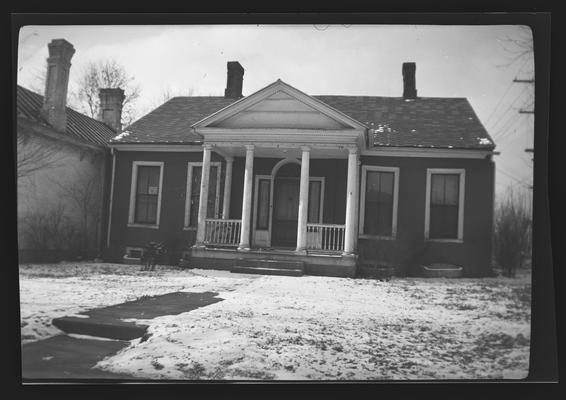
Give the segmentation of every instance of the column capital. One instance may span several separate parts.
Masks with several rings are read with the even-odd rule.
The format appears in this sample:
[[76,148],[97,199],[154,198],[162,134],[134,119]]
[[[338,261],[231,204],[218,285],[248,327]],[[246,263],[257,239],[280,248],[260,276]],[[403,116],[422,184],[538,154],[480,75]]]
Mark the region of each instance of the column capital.
[[232,163],[234,161],[234,157],[232,156],[227,156],[226,155],[225,160],[228,163]]
[[209,143],[204,143],[203,146],[204,149],[211,150],[213,147],[213,145]]
[[246,151],[253,151],[255,147],[253,144],[247,144],[246,146],[245,144]]
[[303,152],[310,152],[311,148],[310,146],[306,145],[301,145],[300,147]]
[[359,152],[359,150],[357,146],[348,146],[348,150],[349,154],[356,154],[356,156]]

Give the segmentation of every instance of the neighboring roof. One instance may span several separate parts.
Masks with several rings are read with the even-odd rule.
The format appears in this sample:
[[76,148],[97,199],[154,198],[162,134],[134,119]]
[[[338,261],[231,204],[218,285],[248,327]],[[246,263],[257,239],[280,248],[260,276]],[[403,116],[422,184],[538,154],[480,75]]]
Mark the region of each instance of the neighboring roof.
[[[110,139],[116,135],[115,131],[104,123],[80,113],[66,106],[67,116],[67,121],[66,134],[87,142],[92,144],[101,145],[106,145]],[[23,116],[37,122],[44,124],[49,125],[41,116],[40,113],[43,103],[43,96],[18,85],[17,88],[17,112],[19,116]]]
[[177,97],[173,98],[130,125],[111,143],[186,143],[202,142],[202,138],[190,128],[193,124],[238,100],[217,96],[197,97]]
[[472,149],[491,149],[495,147],[491,138],[466,98],[439,98],[425,97],[412,100],[406,100],[402,98],[365,96],[313,96],[368,126],[373,134],[373,146],[449,148]]
[[[369,127],[373,146],[417,147],[430,148],[493,149],[494,144],[466,98],[418,98],[414,100],[406,100],[402,98],[366,96],[311,96]],[[191,130],[191,125],[231,104],[238,100],[221,97],[175,97],[127,127],[112,143],[190,143],[201,142],[202,138]]]

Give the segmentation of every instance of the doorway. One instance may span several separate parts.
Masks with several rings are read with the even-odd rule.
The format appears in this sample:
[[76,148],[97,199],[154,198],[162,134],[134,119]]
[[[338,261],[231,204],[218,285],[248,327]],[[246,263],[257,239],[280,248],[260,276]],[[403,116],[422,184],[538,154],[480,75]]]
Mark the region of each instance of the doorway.
[[292,248],[296,247],[297,238],[298,214],[300,186],[300,182],[298,177],[276,177],[274,188],[274,204],[272,226],[272,233],[271,242],[273,247],[281,247]]

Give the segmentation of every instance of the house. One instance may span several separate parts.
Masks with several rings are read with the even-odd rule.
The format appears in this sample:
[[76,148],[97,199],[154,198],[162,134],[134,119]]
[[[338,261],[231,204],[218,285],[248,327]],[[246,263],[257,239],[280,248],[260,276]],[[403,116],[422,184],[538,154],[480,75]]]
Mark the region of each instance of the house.
[[109,154],[107,142],[121,130],[120,119],[124,94],[121,89],[101,89],[100,94],[102,115],[96,120],[67,107],[67,94],[71,59],[75,51],[73,45],[62,39],[57,39],[49,43],[45,96],[18,85],[16,89],[17,135],[18,244],[20,262],[37,261],[53,261],[61,258],[94,257],[101,253],[102,238],[106,228],[105,222],[107,190]]
[[256,267],[277,264],[299,265],[307,275],[353,276],[363,266],[382,265],[394,267],[398,275],[410,273],[415,264],[448,263],[463,266],[464,276],[483,276],[490,272],[494,192],[494,144],[466,98],[417,97],[415,63],[403,63],[403,96],[389,97],[324,95],[315,97],[279,80],[246,97],[242,95],[244,68],[237,62],[228,62],[227,86],[223,97],[175,97],[135,122],[108,142],[112,152],[110,212],[106,256],[111,260],[137,261],[147,241],[164,241],[169,249],[169,263],[229,269],[238,266]]

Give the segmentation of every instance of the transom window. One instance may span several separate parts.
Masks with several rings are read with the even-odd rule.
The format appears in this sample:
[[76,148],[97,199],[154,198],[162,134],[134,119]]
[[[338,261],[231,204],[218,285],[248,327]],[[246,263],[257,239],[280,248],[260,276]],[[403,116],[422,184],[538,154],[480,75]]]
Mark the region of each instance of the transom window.
[[427,172],[427,207],[425,217],[425,238],[432,240],[463,240],[463,215],[464,183],[465,175],[464,170],[429,169]]
[[367,166],[362,166],[362,173],[361,202],[360,209],[360,221],[359,228],[361,236],[396,237],[397,216],[398,180],[399,168],[393,167]]

